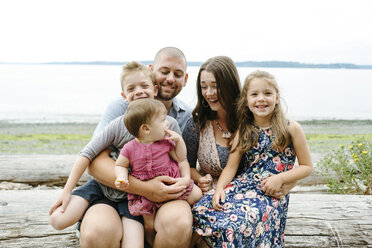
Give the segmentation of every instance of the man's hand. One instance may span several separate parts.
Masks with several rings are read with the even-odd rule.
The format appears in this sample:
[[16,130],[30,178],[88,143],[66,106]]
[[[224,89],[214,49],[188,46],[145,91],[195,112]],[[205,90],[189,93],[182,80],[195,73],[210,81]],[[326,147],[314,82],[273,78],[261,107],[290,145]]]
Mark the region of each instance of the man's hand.
[[159,176],[147,181],[146,183],[150,189],[152,190],[145,195],[143,195],[151,201],[156,202],[162,202],[171,200],[179,198],[180,196],[186,192],[186,186],[182,184],[181,183],[177,184],[177,180],[171,177],[167,176]]

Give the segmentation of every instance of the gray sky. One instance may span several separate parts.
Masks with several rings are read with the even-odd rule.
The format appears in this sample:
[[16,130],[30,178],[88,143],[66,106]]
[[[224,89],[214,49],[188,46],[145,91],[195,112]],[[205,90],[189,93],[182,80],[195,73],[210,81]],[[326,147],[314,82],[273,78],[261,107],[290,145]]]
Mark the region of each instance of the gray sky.
[[237,61],[253,60],[258,61],[270,60],[297,61],[307,63],[337,63],[372,64],[372,0],[313,0],[309,1],[295,0],[263,0],[259,1],[241,0],[187,0],[183,1],[171,0],[122,0],[118,1],[70,0],[1,0],[0,5],[0,62],[102,61],[152,60],[158,48],[166,46],[175,46],[184,51],[189,61],[204,61],[210,57],[218,55],[226,55]]

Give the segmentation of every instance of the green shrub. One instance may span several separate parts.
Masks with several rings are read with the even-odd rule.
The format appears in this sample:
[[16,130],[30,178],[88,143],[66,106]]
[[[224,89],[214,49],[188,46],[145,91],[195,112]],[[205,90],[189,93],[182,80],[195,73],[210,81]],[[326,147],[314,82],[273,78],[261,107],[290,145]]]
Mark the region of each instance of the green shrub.
[[351,145],[343,145],[324,156],[319,162],[317,168],[319,173],[326,181],[331,192],[345,194],[372,194],[372,143],[363,139],[358,139],[351,142]]

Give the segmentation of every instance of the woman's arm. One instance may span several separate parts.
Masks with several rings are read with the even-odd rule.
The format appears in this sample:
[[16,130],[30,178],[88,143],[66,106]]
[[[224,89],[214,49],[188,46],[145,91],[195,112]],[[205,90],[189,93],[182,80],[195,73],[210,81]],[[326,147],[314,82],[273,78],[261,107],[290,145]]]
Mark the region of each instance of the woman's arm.
[[[199,130],[196,126],[192,118],[192,116],[186,123],[185,127],[182,134],[182,137],[185,143],[187,150],[187,160],[190,166],[190,168],[196,168],[197,158],[197,152],[199,148]],[[194,177],[193,180],[197,181]]]

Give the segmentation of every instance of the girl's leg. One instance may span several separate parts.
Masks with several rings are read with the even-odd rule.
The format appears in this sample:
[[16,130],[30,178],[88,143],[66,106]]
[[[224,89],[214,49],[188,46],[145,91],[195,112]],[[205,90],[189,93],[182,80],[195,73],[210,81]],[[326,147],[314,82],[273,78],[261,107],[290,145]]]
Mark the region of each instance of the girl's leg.
[[186,199],[188,203],[192,206],[203,197],[203,194],[200,188],[196,185],[194,185],[192,190],[190,194],[187,199]]
[[143,215],[144,222],[145,236],[146,239],[148,243],[152,246],[154,241],[155,235],[154,220],[155,222],[155,215]]
[[123,231],[123,236],[122,243],[121,247],[124,248],[143,248],[144,246],[144,229],[143,225],[139,222],[135,220],[126,217],[122,217]]
[[67,207],[63,213],[62,214],[61,207],[59,207],[54,211],[50,217],[50,224],[57,230],[62,230],[69,226],[73,225],[74,224],[82,217],[86,209],[88,208],[89,202],[85,199],[81,197],[76,195],[72,195],[70,201],[67,206]]
[[80,233],[80,247],[82,248],[86,247],[93,248],[95,247],[100,248],[120,248],[120,242],[123,236],[123,233],[121,219],[119,215],[115,209],[110,205],[100,203],[102,204],[97,204],[90,207],[85,214],[83,220],[81,224]]

